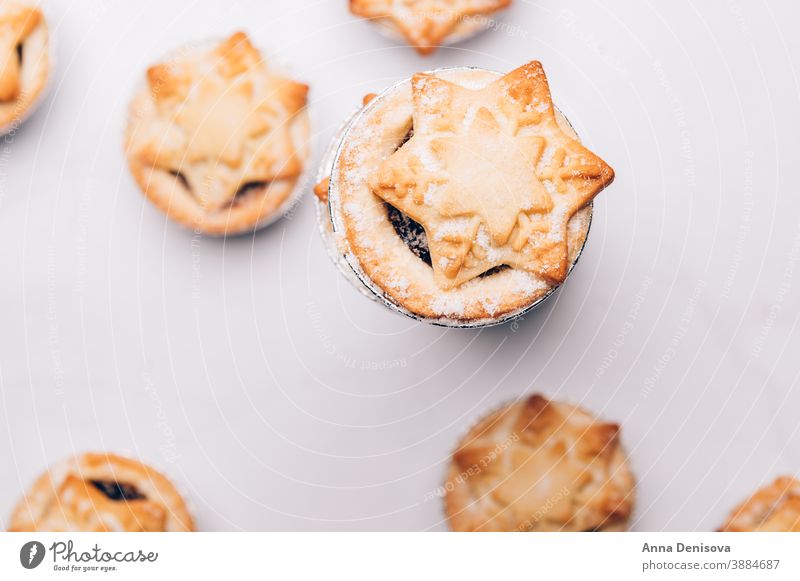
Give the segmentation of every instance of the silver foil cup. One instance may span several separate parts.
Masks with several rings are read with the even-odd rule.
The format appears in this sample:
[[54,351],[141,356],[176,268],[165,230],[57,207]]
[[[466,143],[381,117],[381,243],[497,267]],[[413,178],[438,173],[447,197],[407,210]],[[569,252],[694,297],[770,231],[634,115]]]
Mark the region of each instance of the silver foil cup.
[[[559,289],[561,285],[555,285],[529,305],[495,318],[466,321],[445,317],[430,318],[421,316],[396,303],[373,282],[360,266],[359,259],[342,248],[336,239],[345,230],[338,216],[338,193],[335,180],[331,179],[328,186],[327,203],[314,196],[319,229],[328,255],[347,280],[362,294],[395,312],[425,323],[450,328],[483,328],[503,324],[523,316],[539,306]],[[358,120],[380,104],[381,100],[411,79],[404,79],[386,89],[353,113],[338,130],[330,142],[323,156],[317,175],[317,184],[335,174],[343,144],[347,142],[350,131]],[[586,207],[588,210],[586,234],[571,263],[567,275],[567,279],[580,258],[589,235],[593,213],[593,205],[591,201]],[[428,75],[447,71],[474,70],[485,71],[499,75],[501,74],[477,67],[448,67],[427,71]],[[574,130],[566,117],[556,108],[557,114]]]

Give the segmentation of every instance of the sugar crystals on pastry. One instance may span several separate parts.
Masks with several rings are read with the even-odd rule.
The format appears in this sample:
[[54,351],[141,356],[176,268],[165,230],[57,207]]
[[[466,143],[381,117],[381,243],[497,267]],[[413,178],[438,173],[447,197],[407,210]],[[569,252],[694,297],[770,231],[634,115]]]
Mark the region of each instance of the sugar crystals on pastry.
[[466,37],[486,26],[489,15],[509,5],[512,0],[350,0],[350,9],[353,14],[372,20],[391,31],[395,31],[402,35],[420,54],[425,55],[432,53],[441,45],[449,40]]
[[734,510],[721,530],[727,532],[800,532],[800,480],[790,477],[782,477],[777,479],[771,484],[760,489]]
[[111,454],[86,453],[70,459],[51,468],[36,481],[28,493],[18,504],[11,518],[10,531],[63,532],[67,531],[98,532],[177,532],[194,530],[193,521],[180,494],[163,475],[138,461]]
[[38,7],[31,3],[12,1],[0,2],[0,129],[7,132],[15,122],[19,122],[38,100],[46,84],[50,66],[49,59],[49,38],[44,15]]
[[542,65],[535,60],[503,76],[478,69],[449,69],[416,75],[372,100],[349,126],[335,160],[328,189],[331,224],[337,232],[341,252],[361,278],[401,311],[424,320],[470,326],[501,321],[519,314],[542,300],[566,279],[587,237],[593,198],[614,180],[613,168],[581,144],[571,127],[554,106]]
[[489,414],[468,432],[453,455],[445,486],[445,508],[452,530],[459,531],[612,531],[625,529],[632,512],[634,484],[625,453],[620,445],[618,425],[601,421],[579,407],[549,400],[540,395],[534,395]]
[[126,150],[133,175],[149,199],[172,218],[191,228],[214,234],[232,234],[258,228],[282,212],[292,199],[305,165],[308,152],[309,125],[305,107],[309,87],[274,73],[244,33],[237,33],[212,47],[190,48],[147,70],[147,85],[135,97],[126,134]]

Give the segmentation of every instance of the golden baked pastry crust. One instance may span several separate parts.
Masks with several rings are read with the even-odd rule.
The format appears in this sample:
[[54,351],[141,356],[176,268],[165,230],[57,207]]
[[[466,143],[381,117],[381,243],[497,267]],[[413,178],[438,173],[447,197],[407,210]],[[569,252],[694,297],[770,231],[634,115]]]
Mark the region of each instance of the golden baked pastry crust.
[[[335,228],[344,238],[343,251],[386,298],[414,316],[471,324],[515,315],[544,297],[564,280],[580,252],[590,224],[592,198],[613,180],[613,169],[581,145],[566,121],[555,111],[541,64],[534,61],[504,76],[475,69],[453,69],[415,76],[410,83],[397,85],[367,107],[349,129],[331,179],[338,195],[330,204]],[[432,259],[432,268],[408,249],[386,217],[383,200],[423,225]],[[500,265],[512,267],[481,276]]]
[[[353,14],[378,21],[389,26],[404,36],[410,44],[422,55],[430,54],[449,38],[476,26],[480,28],[481,23],[479,19],[508,6],[512,0],[350,0],[350,9]],[[475,22],[469,23],[472,18]]]
[[5,131],[21,120],[39,98],[45,86],[49,72],[49,37],[44,16],[40,9],[30,4],[10,1],[0,3],[0,128]]
[[725,532],[800,532],[800,480],[789,477],[782,477],[775,480],[772,484],[760,489],[735,509],[721,530]]
[[38,479],[27,494],[18,504],[11,517],[10,531],[62,532],[67,531],[95,532],[118,531],[178,532],[194,530],[194,524],[182,498],[172,484],[160,473],[137,461],[110,454],[87,453],[69,460],[52,468]]
[[619,425],[599,421],[581,408],[562,403],[549,401],[541,395],[534,395],[489,414],[468,432],[453,455],[444,489],[445,510],[452,529],[458,531],[624,531],[632,511],[635,484],[619,441]]
[[147,85],[136,96],[132,104],[125,145],[131,171],[148,198],[170,217],[188,227],[212,234],[234,234],[261,226],[280,211],[297,186],[308,156],[309,124],[305,109],[308,87],[275,74],[268,69],[260,54],[244,33],[237,33],[214,47],[183,51],[165,63],[152,66],[147,72]]

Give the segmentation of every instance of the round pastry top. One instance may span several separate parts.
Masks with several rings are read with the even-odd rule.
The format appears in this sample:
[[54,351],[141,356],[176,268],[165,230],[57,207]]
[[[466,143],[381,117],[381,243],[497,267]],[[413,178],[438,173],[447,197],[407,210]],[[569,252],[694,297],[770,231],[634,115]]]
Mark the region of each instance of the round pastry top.
[[748,499],[735,509],[721,530],[729,532],[800,532],[800,480],[790,477],[780,477],[771,484],[760,489]]
[[372,100],[352,122],[343,139],[333,167],[329,195],[332,223],[347,261],[362,281],[405,313],[429,321],[474,326],[506,320],[535,305],[563,282],[579,255],[588,234],[592,198],[614,178],[612,169],[581,145],[568,122],[554,109],[541,65],[535,61],[507,75],[479,69],[446,69],[418,75],[394,86]]
[[308,157],[309,125],[306,109],[308,86],[274,74],[244,33],[237,33],[222,42],[188,46],[147,70],[147,83],[137,93],[131,106],[125,146],[132,173],[147,196],[172,218],[191,228],[213,234],[231,234],[263,226],[284,209],[300,180]]
[[87,453],[70,459],[53,467],[36,481],[28,493],[18,504],[12,516],[10,530],[54,532],[74,531],[155,532],[177,532],[194,530],[194,524],[181,496],[175,488],[163,475],[138,461],[110,454]]
[[446,513],[452,528],[457,531],[565,531],[624,530],[632,511],[634,483],[625,454],[619,441],[619,425],[601,422],[581,408],[563,403],[550,401],[538,394],[490,413],[470,430],[453,455],[444,489]]

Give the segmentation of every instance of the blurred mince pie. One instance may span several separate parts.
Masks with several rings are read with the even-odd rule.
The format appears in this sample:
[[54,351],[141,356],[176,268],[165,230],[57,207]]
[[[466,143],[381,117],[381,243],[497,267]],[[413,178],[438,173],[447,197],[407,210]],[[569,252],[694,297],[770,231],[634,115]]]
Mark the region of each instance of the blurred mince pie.
[[540,395],[534,395],[489,414],[468,432],[453,455],[444,489],[446,514],[454,531],[617,531],[625,529],[632,512],[634,491],[634,482],[625,453],[619,441],[619,425],[600,421],[579,407],[549,400]]
[[371,20],[392,37],[402,37],[422,55],[429,55],[442,45],[462,41],[493,25],[490,15],[495,12],[508,6],[512,0],[350,0],[350,9],[353,14]]
[[46,85],[50,67],[49,50],[49,37],[44,15],[39,8],[31,4],[5,0],[0,3],[0,67],[0,130],[4,133],[12,129],[23,120],[40,98]]
[[133,99],[126,135],[126,151],[132,173],[147,197],[171,218],[198,231],[220,235],[251,231],[265,225],[286,211],[295,198],[308,155],[309,125],[306,107],[308,86],[278,75],[270,68],[244,33],[236,33],[219,44],[185,47],[163,63],[150,67],[147,72],[147,83]]
[[10,531],[75,532],[177,532],[194,530],[194,524],[181,496],[172,484],[160,473],[137,461],[110,454],[87,453],[73,458],[53,467],[36,481],[26,496],[19,503],[11,516]]
[[771,484],[760,489],[735,509],[721,530],[727,532],[800,532],[800,480],[789,477],[781,477]]

